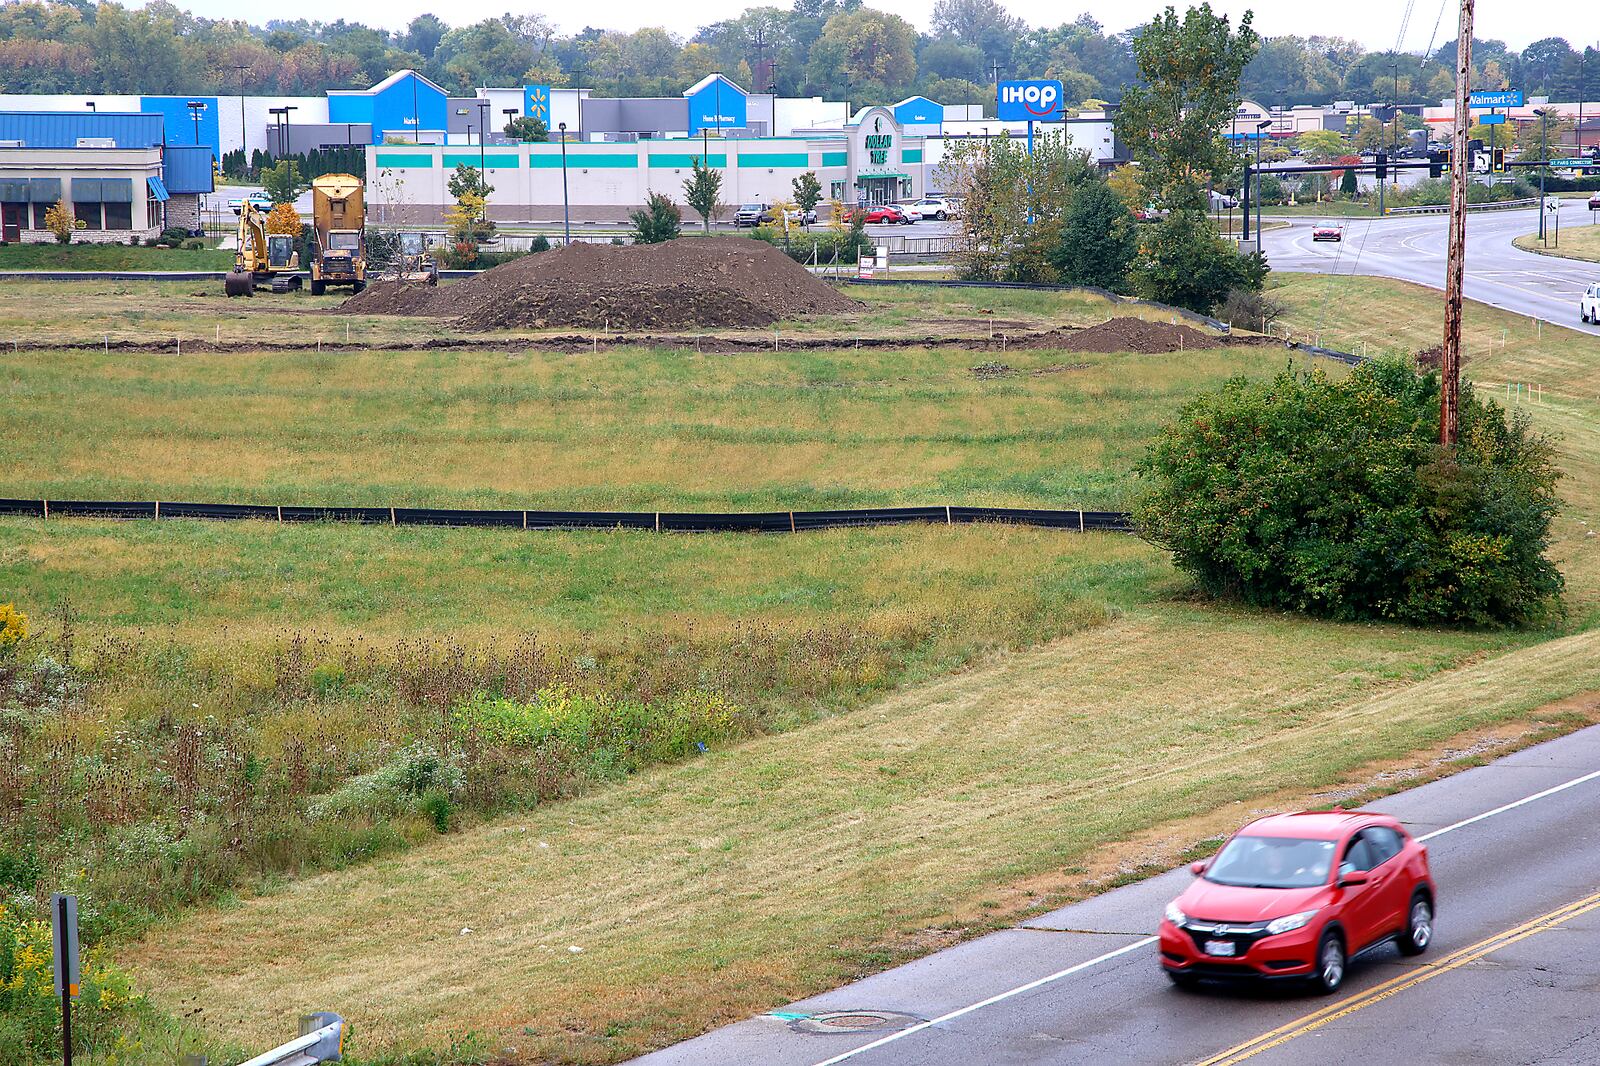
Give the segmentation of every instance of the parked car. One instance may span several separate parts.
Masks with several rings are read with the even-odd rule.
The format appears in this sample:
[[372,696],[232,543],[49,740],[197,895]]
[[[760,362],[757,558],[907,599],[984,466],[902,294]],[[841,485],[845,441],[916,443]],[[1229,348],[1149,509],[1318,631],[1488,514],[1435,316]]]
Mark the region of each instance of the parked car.
[[959,216],[959,207],[954,201],[940,197],[926,197],[903,206],[905,212],[918,220],[932,220],[942,221]]
[[810,225],[816,223],[818,217],[815,210],[804,211],[796,207],[785,210],[785,215],[788,222],[792,225]]
[[1342,242],[1342,227],[1336,226],[1321,226],[1314,229],[1312,241],[1327,241]]
[[1588,287],[1580,301],[1580,317],[1583,322],[1600,324],[1600,282]]
[[773,220],[769,205],[759,203],[741,204],[734,216],[734,223],[736,227],[754,227]]
[[1380,944],[1394,943],[1403,955],[1425,952],[1433,935],[1436,893],[1425,848],[1395,818],[1373,812],[1334,810],[1269,816],[1255,821],[1236,832],[1212,859],[1190,865],[1197,879],[1167,906],[1159,933],[1161,965],[1173,983],[1186,988],[1208,979],[1306,980],[1323,993],[1335,992],[1343,982],[1350,959]]
[[865,224],[910,224],[915,220],[900,208],[892,204],[884,204],[863,208],[854,208],[845,213],[844,222],[853,223],[858,213],[864,214]]

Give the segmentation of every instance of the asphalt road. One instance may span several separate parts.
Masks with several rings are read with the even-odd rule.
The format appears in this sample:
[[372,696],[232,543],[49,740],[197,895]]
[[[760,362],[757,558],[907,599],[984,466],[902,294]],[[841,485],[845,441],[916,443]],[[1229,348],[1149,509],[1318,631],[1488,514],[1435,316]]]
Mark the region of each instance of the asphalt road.
[[[1265,230],[1262,247],[1274,271],[1378,275],[1416,282],[1443,290],[1445,284],[1447,223],[1445,214],[1362,219],[1329,219],[1293,218],[1288,228]],[[1579,320],[1578,298],[1588,285],[1600,280],[1600,264],[1527,252],[1512,246],[1513,238],[1538,230],[1538,209],[1468,213],[1464,294],[1467,298],[1599,336],[1600,326],[1586,325]],[[1562,233],[1592,222],[1584,200],[1563,200],[1559,214]],[[1343,242],[1312,242],[1313,229],[1324,224],[1344,225]]]
[[[1297,1063],[1339,1061],[1421,1064],[1545,1064],[1559,1066],[1600,1063],[1600,795],[1600,726],[1382,800],[1371,807],[1396,815],[1427,841],[1440,897],[1434,945],[1424,957],[1406,960],[1386,946],[1356,961],[1339,996],[1323,997],[1287,989],[1174,989],[1160,972],[1152,938],[1164,906],[1191,877],[1186,870],[1172,871],[647,1056],[638,1062],[652,1066],[885,1066],[949,1066],[1033,1064]],[[871,1022],[874,1012],[892,1012],[879,1029],[850,1032],[850,1021]]]

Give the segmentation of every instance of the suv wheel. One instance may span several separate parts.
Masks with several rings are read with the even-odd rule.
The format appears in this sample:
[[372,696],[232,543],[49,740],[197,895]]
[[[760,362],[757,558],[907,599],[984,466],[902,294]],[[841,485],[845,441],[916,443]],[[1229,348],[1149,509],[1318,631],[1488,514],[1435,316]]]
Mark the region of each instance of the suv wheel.
[[1405,931],[1397,942],[1397,947],[1402,954],[1410,956],[1418,955],[1425,952],[1431,941],[1433,929],[1433,910],[1431,902],[1425,893],[1417,892],[1412,897]]
[[941,222],[945,221],[947,217],[946,213],[942,210],[935,212],[935,219]]
[[1332,994],[1342,986],[1347,966],[1347,957],[1342,939],[1336,931],[1328,930],[1323,935],[1319,943],[1316,956],[1316,971],[1312,978],[1315,989],[1324,994]]

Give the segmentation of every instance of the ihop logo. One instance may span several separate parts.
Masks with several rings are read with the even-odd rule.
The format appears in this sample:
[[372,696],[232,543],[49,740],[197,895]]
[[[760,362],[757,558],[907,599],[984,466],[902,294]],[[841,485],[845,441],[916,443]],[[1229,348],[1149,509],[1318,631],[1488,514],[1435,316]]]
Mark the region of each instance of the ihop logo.
[[997,117],[1002,120],[1049,120],[1057,114],[1062,101],[1063,91],[1061,83],[1055,80],[1000,81],[997,92]]

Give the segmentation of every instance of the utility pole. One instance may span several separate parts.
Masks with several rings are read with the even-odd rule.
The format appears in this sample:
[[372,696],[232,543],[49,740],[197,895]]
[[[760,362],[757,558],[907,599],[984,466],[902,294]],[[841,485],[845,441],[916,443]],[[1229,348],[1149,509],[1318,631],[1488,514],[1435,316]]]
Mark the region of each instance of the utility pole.
[[1469,102],[1474,0],[1461,0],[1456,67],[1454,128],[1452,133],[1451,188],[1444,334],[1441,363],[1440,443],[1451,448],[1457,442],[1459,427],[1459,382],[1461,359],[1462,293],[1464,271],[1465,231],[1468,177],[1467,148],[1470,117]]

